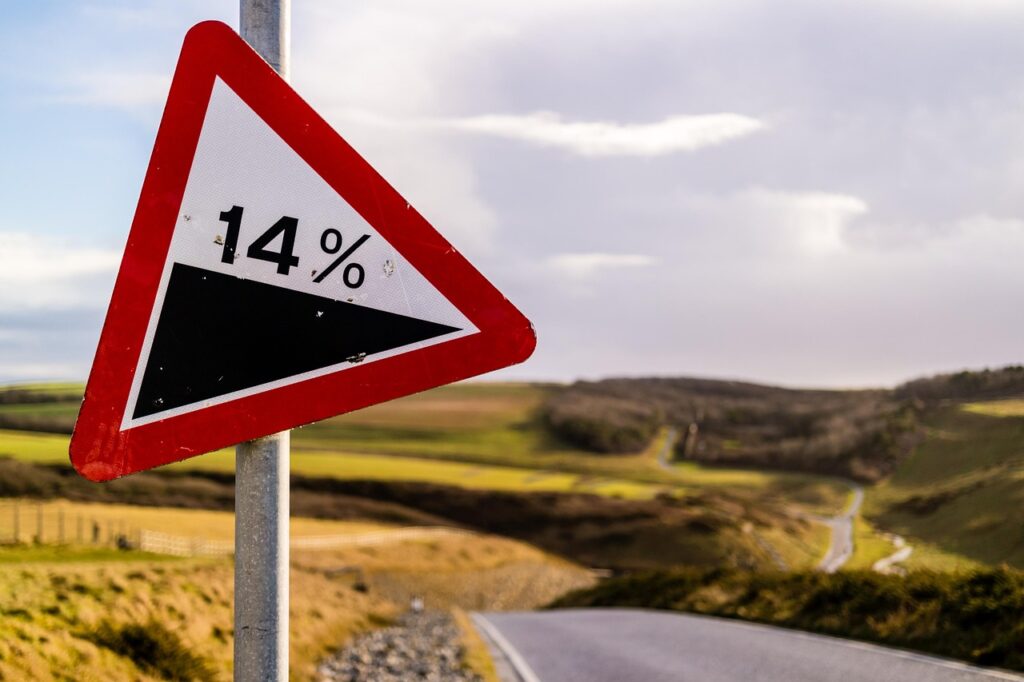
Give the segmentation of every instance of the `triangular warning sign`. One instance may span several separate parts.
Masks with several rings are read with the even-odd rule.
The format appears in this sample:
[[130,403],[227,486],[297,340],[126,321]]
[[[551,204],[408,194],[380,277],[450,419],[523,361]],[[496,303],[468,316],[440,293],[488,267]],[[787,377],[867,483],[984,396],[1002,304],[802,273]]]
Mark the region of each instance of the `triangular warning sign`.
[[93,481],[110,479],[520,362],[531,354],[536,341],[530,323],[452,247],[227,25],[206,21],[189,30],[179,60],[71,444],[71,463]]

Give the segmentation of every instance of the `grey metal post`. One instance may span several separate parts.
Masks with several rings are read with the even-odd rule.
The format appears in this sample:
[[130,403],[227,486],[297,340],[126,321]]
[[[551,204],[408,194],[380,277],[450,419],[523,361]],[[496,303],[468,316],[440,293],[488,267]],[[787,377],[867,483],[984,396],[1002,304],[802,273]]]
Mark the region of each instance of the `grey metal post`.
[[286,80],[290,78],[290,10],[291,0],[240,0],[240,14],[241,36],[248,43]]
[[286,681],[288,677],[289,471],[290,433],[287,431],[238,445],[236,449],[235,522],[235,600],[234,679],[238,682]]
[[[290,433],[286,431],[238,445],[236,449],[235,524],[234,679],[238,682],[287,682],[289,654],[289,502]],[[241,36],[285,79],[289,77],[290,55],[290,0],[240,0],[240,18]]]

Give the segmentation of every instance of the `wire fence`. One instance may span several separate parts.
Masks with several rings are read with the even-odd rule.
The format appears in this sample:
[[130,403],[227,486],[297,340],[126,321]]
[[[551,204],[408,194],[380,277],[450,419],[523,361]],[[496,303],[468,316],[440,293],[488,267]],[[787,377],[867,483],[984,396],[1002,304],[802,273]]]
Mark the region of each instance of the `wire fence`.
[[0,544],[39,544],[113,546],[124,546],[138,531],[125,521],[94,517],[89,515],[43,504],[14,500],[0,503]]
[[[126,521],[95,517],[83,512],[22,500],[0,501],[0,545],[39,544],[109,547],[127,550],[131,549],[160,554],[184,557],[221,556],[234,554],[233,540],[177,535],[136,527]],[[424,540],[471,532],[447,527],[414,527],[344,534],[293,536],[290,544],[293,549],[306,550],[322,550],[346,547],[372,546],[412,540]]]

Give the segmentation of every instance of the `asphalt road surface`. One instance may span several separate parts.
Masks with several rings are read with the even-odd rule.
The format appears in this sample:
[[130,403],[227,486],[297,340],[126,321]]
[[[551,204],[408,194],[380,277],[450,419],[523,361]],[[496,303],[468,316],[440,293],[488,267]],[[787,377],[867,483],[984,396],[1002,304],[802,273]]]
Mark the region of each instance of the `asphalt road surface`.
[[831,543],[826,555],[819,564],[819,569],[828,573],[833,573],[840,569],[851,557],[854,549],[853,536],[854,521],[863,502],[864,493],[862,487],[852,483],[853,498],[844,513],[834,517],[825,517],[817,519],[831,528]]
[[574,609],[544,612],[479,614],[474,616],[495,657],[503,682],[948,682],[1003,680],[1024,681],[1024,677],[1003,671],[980,669],[956,662],[872,645],[771,627],[707,617],[629,609]]

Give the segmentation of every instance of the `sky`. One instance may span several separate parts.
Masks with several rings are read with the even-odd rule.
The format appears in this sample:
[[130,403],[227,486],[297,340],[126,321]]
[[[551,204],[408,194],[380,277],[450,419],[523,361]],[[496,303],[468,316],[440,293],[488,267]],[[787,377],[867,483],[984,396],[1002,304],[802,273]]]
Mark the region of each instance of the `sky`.
[[[933,372],[1024,361],[1024,40],[1024,3],[1001,0],[887,0],[778,2],[658,0],[372,1],[296,0],[293,7],[292,82],[297,91],[535,323],[540,343],[532,359],[491,378],[565,381],[627,375],[697,375],[806,386],[888,385]],[[216,18],[237,27],[237,2],[206,0],[39,2],[6,5],[0,38],[0,382],[86,378],[183,35],[197,21]]]

